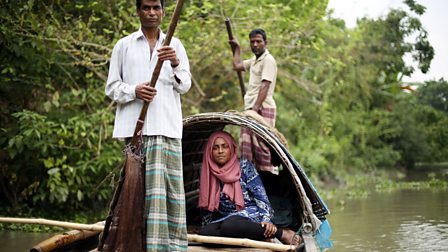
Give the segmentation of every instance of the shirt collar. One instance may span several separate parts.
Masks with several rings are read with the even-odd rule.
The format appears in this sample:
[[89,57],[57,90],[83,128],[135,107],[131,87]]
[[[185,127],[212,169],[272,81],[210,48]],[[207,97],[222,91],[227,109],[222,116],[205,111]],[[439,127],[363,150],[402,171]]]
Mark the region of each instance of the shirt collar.
[[[135,39],[137,39],[144,38],[144,34],[141,28],[141,26],[136,33],[136,35]],[[158,41],[162,41],[162,44],[165,39],[166,35],[163,31],[159,29],[159,37]]]
[[268,50],[269,49],[265,49],[265,52],[259,57],[257,59],[255,55],[254,57],[255,61],[260,61],[264,59],[268,54],[270,54]]

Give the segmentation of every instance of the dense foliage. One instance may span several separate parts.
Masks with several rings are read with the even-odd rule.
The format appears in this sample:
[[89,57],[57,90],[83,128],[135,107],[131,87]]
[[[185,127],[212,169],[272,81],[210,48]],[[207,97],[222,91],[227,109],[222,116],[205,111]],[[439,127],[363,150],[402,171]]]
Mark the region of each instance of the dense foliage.
[[[448,84],[444,79],[423,84],[414,92],[405,92],[402,77],[410,75],[415,69],[405,64],[402,57],[409,54],[416,60],[422,72],[428,71],[434,52],[418,18],[424,11],[424,7],[411,0],[406,1],[411,11],[391,10],[388,15],[377,20],[360,19],[356,28],[348,30],[342,20],[334,19],[326,12],[327,0],[262,0],[236,1],[191,0],[186,2],[176,34],[183,42],[189,54],[193,77],[193,88],[183,98],[184,114],[243,108],[235,72],[231,68],[231,55],[223,20],[228,15],[231,19],[235,35],[243,46],[245,57],[250,57],[247,35],[252,28],[263,27],[268,35],[268,48],[278,61],[278,82],[275,95],[278,105],[277,128],[286,135],[292,152],[312,176],[332,176],[337,171],[365,170],[379,167],[387,169],[412,168],[416,162],[435,162],[446,161],[448,146]],[[103,94],[112,47],[118,39],[138,29],[139,24],[135,14],[135,4],[131,1],[117,0],[87,1],[41,0],[2,0],[0,12],[0,108],[0,203],[0,213],[25,213],[27,208],[61,210],[106,209],[123,158],[121,154],[122,143],[111,139],[114,105]],[[175,1],[167,1],[167,14],[164,27],[168,22]]]

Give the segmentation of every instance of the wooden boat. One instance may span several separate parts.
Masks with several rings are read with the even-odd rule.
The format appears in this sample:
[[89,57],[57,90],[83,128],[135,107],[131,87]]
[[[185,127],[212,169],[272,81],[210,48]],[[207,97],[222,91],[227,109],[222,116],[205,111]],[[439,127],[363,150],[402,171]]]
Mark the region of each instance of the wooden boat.
[[[189,251],[213,251],[220,250],[235,251],[239,250],[250,251],[273,251],[269,250],[251,249],[244,247],[247,243],[243,242],[238,246],[218,245],[209,246],[198,240],[195,232],[200,226],[200,218],[198,206],[199,180],[203,147],[206,143],[209,136],[216,130],[226,130],[237,136],[241,127],[247,127],[263,139],[270,146],[272,155],[272,164],[279,167],[278,174],[259,172],[274,210],[274,223],[279,226],[286,227],[300,231],[305,243],[299,247],[290,246],[290,250],[315,252],[332,246],[330,239],[331,231],[326,216],[330,212],[306,175],[304,170],[301,166],[288,151],[286,139],[275,129],[270,128],[264,124],[262,119],[257,114],[234,112],[223,112],[205,113],[188,116],[183,120],[184,129],[182,142],[183,148],[184,184],[186,201],[187,221],[189,236]],[[57,243],[61,246],[48,249],[41,244],[36,245],[32,251],[88,251],[95,249],[95,242],[89,247],[82,247],[91,237],[81,238],[77,241],[63,243],[63,238],[52,237],[53,241],[43,241],[52,244]]]

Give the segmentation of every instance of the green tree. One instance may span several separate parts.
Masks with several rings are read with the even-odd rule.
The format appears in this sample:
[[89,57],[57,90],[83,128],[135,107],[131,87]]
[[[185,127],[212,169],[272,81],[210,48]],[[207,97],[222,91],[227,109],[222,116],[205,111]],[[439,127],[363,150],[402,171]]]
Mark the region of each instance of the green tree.
[[428,81],[418,88],[416,92],[417,94],[418,109],[417,120],[425,126],[421,128],[423,133],[424,132],[427,138],[427,143],[429,146],[428,151],[429,153],[427,159],[420,160],[418,161],[425,162],[431,161],[434,162],[446,162],[448,155],[448,128],[445,126],[448,125],[448,82],[443,79],[436,81]]
[[127,27],[123,27],[123,21],[131,18],[131,9],[126,6],[125,1],[115,2],[79,1],[75,3],[68,1],[7,1],[2,3],[0,34],[1,55],[0,72],[2,101],[0,143],[2,147],[1,157],[0,184],[2,188],[2,199],[9,203],[5,205],[17,208],[24,204],[41,206],[51,202],[55,205],[65,202],[74,208],[91,207],[96,201],[104,202],[110,197],[111,185],[101,181],[110,175],[120,158],[118,144],[110,139],[111,125],[113,119],[112,106],[104,99],[103,88],[107,73],[107,63],[114,38],[126,33]]
[[438,110],[443,112],[448,113],[448,82],[442,78],[438,81],[429,81],[424,84],[418,88],[417,92],[417,96],[420,103],[428,105]]

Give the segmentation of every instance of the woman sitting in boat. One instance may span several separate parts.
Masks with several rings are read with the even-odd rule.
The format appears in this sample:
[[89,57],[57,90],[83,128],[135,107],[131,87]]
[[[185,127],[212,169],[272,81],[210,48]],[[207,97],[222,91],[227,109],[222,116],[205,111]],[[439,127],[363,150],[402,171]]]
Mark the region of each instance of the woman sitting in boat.
[[237,146],[235,141],[229,133],[222,131],[217,131],[210,136],[206,145],[204,152],[200,178],[199,206],[202,211],[202,227],[199,232],[200,235],[242,238],[247,238],[255,240],[263,240],[270,239],[275,237],[283,243],[290,245],[299,245],[302,241],[301,237],[295,234],[294,230],[278,228],[271,221],[273,215],[273,211],[261,180],[253,164],[249,161],[244,159],[238,160],[237,153]]

